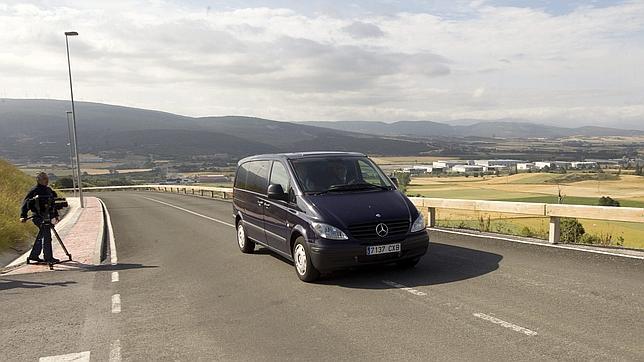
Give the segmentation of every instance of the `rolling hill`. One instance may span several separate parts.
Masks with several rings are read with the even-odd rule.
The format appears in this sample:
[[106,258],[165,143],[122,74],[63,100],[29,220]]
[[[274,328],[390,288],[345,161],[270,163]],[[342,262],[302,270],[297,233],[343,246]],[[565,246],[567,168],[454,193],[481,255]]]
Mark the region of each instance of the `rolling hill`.
[[421,138],[444,137],[483,137],[488,138],[492,137],[511,138],[557,138],[575,136],[617,136],[644,135],[644,131],[590,126],[570,128],[532,123],[519,120],[487,121],[479,121],[467,120],[467,122],[456,122],[450,124],[428,121],[403,121],[391,123],[369,121],[303,122],[305,124],[334,129],[388,136],[407,136]]
[[[349,132],[296,123],[280,122],[258,118],[235,116],[196,118],[149,110],[88,102],[76,102],[79,142],[79,146],[82,152],[98,153],[104,151],[131,153],[143,155],[154,154],[165,157],[188,158],[194,155],[227,154],[234,158],[263,152],[288,152],[322,150],[350,150],[372,154],[415,155],[429,149],[427,142]],[[0,99],[0,155],[12,159],[35,159],[50,155],[65,158],[67,154],[67,124],[65,112],[69,109],[69,101],[29,99]]]

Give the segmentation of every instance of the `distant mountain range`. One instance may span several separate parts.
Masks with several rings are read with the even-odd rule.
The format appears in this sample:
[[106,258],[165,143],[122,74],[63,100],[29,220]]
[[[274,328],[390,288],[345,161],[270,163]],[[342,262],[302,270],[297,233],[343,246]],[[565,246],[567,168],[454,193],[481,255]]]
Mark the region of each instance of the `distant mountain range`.
[[445,137],[526,138],[555,138],[575,136],[617,136],[644,135],[644,131],[638,130],[629,130],[592,126],[568,128],[532,123],[521,121],[486,121],[464,120],[449,124],[430,121],[402,121],[391,123],[369,121],[303,122],[304,124],[340,130],[378,135],[395,136],[406,136],[420,138]]
[[[417,155],[424,152],[451,149],[455,139],[466,137],[501,138],[555,138],[571,136],[610,136],[643,135],[644,131],[637,131],[597,127],[566,128],[522,122],[483,122],[469,121],[454,125],[428,121],[405,121],[389,123],[367,121],[313,122],[292,123],[242,116],[207,117],[188,117],[164,112],[89,102],[76,102],[80,150],[85,153],[111,152],[117,154],[153,155],[184,160],[198,155],[227,154],[233,158],[259,153],[325,150],[350,150],[376,155]],[[46,156],[67,157],[67,123],[65,113],[70,107],[69,101],[33,99],[0,99],[0,157],[15,159],[34,159]]]
[[[416,155],[429,149],[427,142],[347,132],[301,124],[275,121],[257,118],[235,116],[194,118],[156,111],[88,102],[76,102],[76,108],[80,150],[86,153],[113,152],[143,155],[154,154],[162,157],[187,158],[198,155],[227,154],[234,158],[258,153],[327,150],[350,150],[372,154],[401,155]],[[67,122],[65,113],[70,107],[69,101],[32,99],[0,99],[0,156],[12,159],[33,159],[52,155],[64,158],[67,154]]]

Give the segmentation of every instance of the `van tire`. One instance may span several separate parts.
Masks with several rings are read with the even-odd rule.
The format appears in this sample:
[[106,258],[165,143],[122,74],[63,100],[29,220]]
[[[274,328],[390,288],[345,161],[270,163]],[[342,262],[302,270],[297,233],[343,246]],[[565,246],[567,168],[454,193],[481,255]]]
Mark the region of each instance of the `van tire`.
[[416,257],[414,258],[408,259],[400,261],[396,263],[396,267],[400,269],[410,269],[416,266],[419,262],[421,258],[420,257]]
[[311,259],[306,247],[306,242],[303,236],[299,236],[295,241],[293,245],[292,256],[293,254],[294,265],[296,273],[300,280],[307,282],[312,282],[316,280],[320,277],[320,273],[314,266],[311,261]]
[[245,229],[243,225],[243,221],[240,220],[237,224],[237,243],[242,253],[250,254],[254,252],[255,247],[255,243],[249,239],[246,235]]

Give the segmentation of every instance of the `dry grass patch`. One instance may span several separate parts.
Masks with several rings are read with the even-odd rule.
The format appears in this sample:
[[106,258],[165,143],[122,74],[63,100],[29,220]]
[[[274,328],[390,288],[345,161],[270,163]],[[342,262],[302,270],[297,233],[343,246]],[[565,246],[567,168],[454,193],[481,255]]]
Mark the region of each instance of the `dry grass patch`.
[[19,223],[20,209],[24,196],[35,183],[33,179],[6,161],[0,159],[0,250],[3,250],[14,243],[35,236],[36,230],[33,225],[26,223]]

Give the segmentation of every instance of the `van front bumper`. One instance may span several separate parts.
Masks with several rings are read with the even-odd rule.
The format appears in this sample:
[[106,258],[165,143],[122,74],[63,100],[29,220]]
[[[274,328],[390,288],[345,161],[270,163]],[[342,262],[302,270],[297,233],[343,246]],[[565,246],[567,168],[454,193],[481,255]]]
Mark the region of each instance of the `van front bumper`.
[[351,239],[340,242],[335,242],[331,244],[325,244],[318,242],[309,244],[311,261],[316,268],[321,271],[329,271],[348,268],[365,265],[384,264],[421,257],[426,253],[429,245],[429,237],[427,232],[419,232],[407,236],[404,240],[387,242],[386,244],[401,242],[401,251],[397,253],[391,253],[375,255],[366,255],[367,245]]

